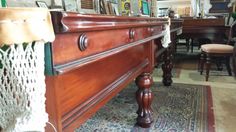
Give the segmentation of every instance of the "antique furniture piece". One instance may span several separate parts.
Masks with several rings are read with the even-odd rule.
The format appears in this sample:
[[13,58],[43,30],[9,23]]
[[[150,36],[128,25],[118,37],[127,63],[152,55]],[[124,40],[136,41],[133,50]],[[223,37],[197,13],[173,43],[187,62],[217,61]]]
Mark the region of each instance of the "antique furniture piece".
[[44,72],[44,43],[49,41],[51,42],[55,39],[50,13],[47,9],[37,8],[0,8],[0,71],[0,132],[13,131],[44,131],[44,128],[48,119],[45,107],[45,96],[46,90]]
[[206,79],[204,80],[208,81],[210,68],[211,66],[211,58],[214,57],[221,57],[224,59],[221,59],[226,61],[225,65],[226,63],[227,70],[229,75],[232,76],[230,62],[230,57],[232,57],[234,50],[234,46],[229,45],[232,41],[233,35],[235,31],[234,29],[236,25],[236,21],[231,25],[230,29],[229,36],[227,43],[228,44],[205,44],[201,46],[201,50],[200,67],[200,74],[202,74],[203,73],[204,63],[206,59]]
[[[56,128],[60,132],[72,131],[79,126],[96,112],[101,107],[136,78],[136,82],[138,89],[136,93],[136,97],[139,107],[137,113],[137,124],[143,127],[149,127],[153,120],[152,115],[151,106],[153,95],[150,88],[153,81],[151,75],[154,65],[158,61],[155,57],[165,53],[166,49],[161,47],[161,39],[165,32],[165,24],[169,24],[167,19],[148,18],[128,17],[107,16],[97,15],[83,15],[75,13],[61,12],[52,12],[52,17],[56,38],[52,44],[48,44],[46,48],[47,61],[46,62],[47,67],[46,69],[47,73],[46,80],[47,90],[46,94],[47,100],[46,108],[49,115],[49,120]],[[171,70],[169,66],[165,66],[167,70],[163,73],[169,75]],[[50,126],[46,126],[46,131],[51,131]],[[166,54],[165,60],[168,60],[170,54]],[[173,28],[173,34],[178,30]],[[169,65],[169,62],[163,65]],[[171,79],[171,77],[165,80]]]
[[[202,39],[209,39],[211,43],[223,43],[225,39],[226,40],[229,33],[229,26],[225,26],[225,21],[223,18],[211,19],[201,19],[185,18],[183,24],[183,32],[181,36],[179,37],[187,39],[187,45],[188,43],[191,47],[191,51],[193,51],[193,39],[197,40]],[[192,39],[191,43],[189,43],[189,40]],[[203,41],[202,43],[204,43]],[[199,46],[200,48],[200,45]]]

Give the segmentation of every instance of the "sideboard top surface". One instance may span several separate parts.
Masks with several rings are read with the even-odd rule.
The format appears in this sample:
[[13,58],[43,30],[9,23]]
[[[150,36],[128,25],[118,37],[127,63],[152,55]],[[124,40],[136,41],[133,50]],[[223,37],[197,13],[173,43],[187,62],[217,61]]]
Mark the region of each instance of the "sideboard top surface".
[[55,33],[59,33],[80,32],[87,31],[106,30],[113,29],[130,28],[135,27],[156,26],[165,24],[169,23],[167,18],[160,18],[140,17],[135,17],[115,16],[102,15],[90,14],[91,15],[85,14],[80,14],[73,12],[51,12],[54,27]]

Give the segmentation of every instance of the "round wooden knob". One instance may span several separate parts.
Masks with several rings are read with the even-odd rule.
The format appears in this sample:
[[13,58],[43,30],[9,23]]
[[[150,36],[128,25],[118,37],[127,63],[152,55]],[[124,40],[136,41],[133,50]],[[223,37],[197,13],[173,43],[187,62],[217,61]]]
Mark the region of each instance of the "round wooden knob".
[[88,39],[86,35],[87,34],[81,34],[80,38],[79,36],[79,41],[78,42],[79,48],[81,51],[85,51],[87,49],[88,45]]
[[134,39],[135,35],[135,33],[134,29],[130,29],[129,33],[129,37],[130,39]]
[[148,30],[151,34],[152,33],[154,32],[154,29],[151,27],[149,27]]

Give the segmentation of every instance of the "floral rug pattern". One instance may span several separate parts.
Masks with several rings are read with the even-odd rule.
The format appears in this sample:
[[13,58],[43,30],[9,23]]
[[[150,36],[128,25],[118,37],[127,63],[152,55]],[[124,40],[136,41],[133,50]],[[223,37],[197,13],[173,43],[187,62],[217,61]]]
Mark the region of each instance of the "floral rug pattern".
[[137,114],[136,116],[137,105],[135,97],[135,93],[137,89],[136,85],[133,83],[123,90],[103,107],[90,119],[79,128],[75,132],[187,132],[214,131],[213,124],[214,126],[214,118],[212,108],[211,110],[212,104],[211,92],[209,86],[197,85],[181,84],[175,83],[171,85],[173,86],[166,87],[161,84],[154,83],[152,90],[154,94],[154,99],[152,105],[153,110],[154,114],[154,122],[151,128],[142,128],[135,125]]

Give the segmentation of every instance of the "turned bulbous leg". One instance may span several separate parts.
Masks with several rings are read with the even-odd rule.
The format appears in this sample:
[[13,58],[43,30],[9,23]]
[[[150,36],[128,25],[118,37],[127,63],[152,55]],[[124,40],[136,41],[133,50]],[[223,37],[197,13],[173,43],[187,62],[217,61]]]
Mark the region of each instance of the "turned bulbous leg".
[[152,117],[153,111],[152,113],[151,105],[153,98],[153,94],[151,90],[150,89],[151,85],[153,84],[153,80],[150,74],[148,73],[144,73],[137,77],[135,81],[137,86],[138,86],[138,89],[136,93],[136,99],[139,107],[138,108],[137,114],[138,114],[137,120],[137,124],[142,127],[146,128],[150,127],[153,121],[153,115]]

